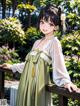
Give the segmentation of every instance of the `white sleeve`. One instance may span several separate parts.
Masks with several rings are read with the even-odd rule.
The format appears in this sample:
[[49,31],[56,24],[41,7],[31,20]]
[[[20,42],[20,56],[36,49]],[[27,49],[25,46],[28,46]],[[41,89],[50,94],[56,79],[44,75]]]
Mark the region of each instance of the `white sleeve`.
[[64,87],[62,86],[66,85],[64,84],[71,83],[71,80],[68,72],[65,65],[64,57],[62,51],[61,43],[60,42],[57,38],[56,36],[55,38],[52,45],[51,46],[51,53],[52,61],[53,75],[53,80],[56,85]]
[[14,73],[18,71],[20,73],[22,73],[25,65],[25,62],[20,63],[14,64],[10,67],[13,72]]

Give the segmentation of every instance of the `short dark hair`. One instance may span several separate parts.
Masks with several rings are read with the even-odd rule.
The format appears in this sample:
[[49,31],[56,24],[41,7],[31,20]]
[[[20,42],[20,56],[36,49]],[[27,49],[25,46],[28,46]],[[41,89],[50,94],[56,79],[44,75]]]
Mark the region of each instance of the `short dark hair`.
[[59,6],[59,9],[56,5],[50,4],[47,5],[42,7],[38,18],[38,25],[37,23],[39,29],[40,20],[43,19],[44,16],[44,18],[47,22],[50,17],[50,21],[56,26],[58,25],[60,28],[61,24],[61,17],[60,19],[61,15],[61,8]]

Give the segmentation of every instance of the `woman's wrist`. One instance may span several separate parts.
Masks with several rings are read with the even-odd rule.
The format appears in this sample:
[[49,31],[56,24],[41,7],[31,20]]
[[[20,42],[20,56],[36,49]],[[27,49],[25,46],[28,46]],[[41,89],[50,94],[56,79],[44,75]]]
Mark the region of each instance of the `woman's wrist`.
[[72,81],[65,83],[63,87],[65,87],[70,84],[74,84],[71,82]]

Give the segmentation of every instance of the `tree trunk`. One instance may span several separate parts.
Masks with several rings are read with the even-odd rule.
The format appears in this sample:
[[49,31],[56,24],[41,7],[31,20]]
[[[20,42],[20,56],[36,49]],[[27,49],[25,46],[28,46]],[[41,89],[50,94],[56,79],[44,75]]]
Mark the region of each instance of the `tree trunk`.
[[12,15],[13,17],[16,9],[17,4],[16,0],[12,0],[12,5],[13,11]]
[[5,16],[6,10],[6,0],[1,0],[2,8],[2,18],[5,18],[6,14]]
[[29,19],[28,23],[28,27],[32,26],[31,25],[31,15],[29,11],[28,16],[28,21]]

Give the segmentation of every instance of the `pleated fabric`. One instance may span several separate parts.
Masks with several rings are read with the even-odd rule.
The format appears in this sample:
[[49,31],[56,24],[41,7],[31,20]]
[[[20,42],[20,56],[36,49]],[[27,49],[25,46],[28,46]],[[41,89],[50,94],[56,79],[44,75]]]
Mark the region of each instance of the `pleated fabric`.
[[[31,55],[31,53],[32,51],[29,52],[26,57],[26,63],[22,74],[21,75],[20,81],[17,94],[16,106],[51,106],[51,93],[47,92],[45,89],[45,85],[51,83],[50,81],[49,68],[49,63],[42,58],[41,59],[40,54],[44,51],[40,51],[38,50],[36,55]],[[35,49],[34,51],[36,51]]]

